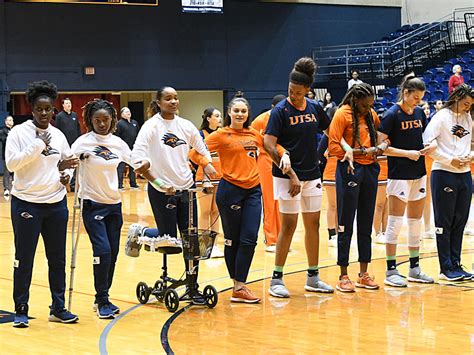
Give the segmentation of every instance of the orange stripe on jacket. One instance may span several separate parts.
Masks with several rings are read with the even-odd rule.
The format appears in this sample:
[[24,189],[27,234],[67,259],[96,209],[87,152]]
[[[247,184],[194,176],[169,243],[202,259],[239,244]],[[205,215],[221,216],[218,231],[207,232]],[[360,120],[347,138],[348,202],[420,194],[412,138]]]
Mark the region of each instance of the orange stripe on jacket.
[[[253,128],[238,130],[226,127],[212,133],[204,140],[210,152],[217,152],[220,158],[222,175],[225,180],[235,185],[245,189],[253,188],[259,184],[257,161],[258,150],[263,150],[263,136]],[[191,160],[199,165],[204,166],[210,163],[205,157],[200,155],[194,149],[188,154]],[[286,152],[283,147],[276,145],[280,156]]]
[[[336,156],[339,160],[344,157],[345,153],[340,143],[342,138],[352,147],[357,148],[363,147],[368,148],[372,146],[370,140],[369,130],[364,117],[359,115],[360,146],[356,144],[353,147],[352,111],[350,105],[344,105],[337,110],[331,122],[329,129],[329,145],[328,147],[330,156]],[[372,158],[364,156],[354,156],[354,161],[363,165],[367,165],[375,162]],[[379,125],[381,121],[375,111],[371,108],[372,115],[376,129]]]
[[[215,154],[211,154],[212,160],[212,164],[215,169],[217,173],[215,177],[211,178],[211,180],[219,180],[222,176],[221,168],[220,159],[217,153]],[[203,167],[199,165],[196,174],[195,181],[202,181],[204,176],[204,174]],[[206,131],[207,130],[202,130],[204,137],[204,139],[211,134]]]

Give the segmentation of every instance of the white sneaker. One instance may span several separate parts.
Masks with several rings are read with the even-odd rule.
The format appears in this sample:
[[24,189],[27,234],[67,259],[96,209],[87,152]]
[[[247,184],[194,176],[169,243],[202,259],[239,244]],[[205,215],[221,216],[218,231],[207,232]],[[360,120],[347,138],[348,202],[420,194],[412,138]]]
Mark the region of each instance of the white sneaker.
[[435,239],[435,235],[434,231],[425,231],[423,235],[423,239]]
[[328,246],[332,247],[337,248],[338,243],[337,238],[337,236],[335,235],[331,237],[328,241]]
[[473,236],[474,236],[474,229],[470,228],[465,228],[464,233],[464,235]]
[[225,256],[223,251],[216,245],[214,245],[211,252],[211,258],[223,258]]
[[269,253],[276,253],[276,245],[266,245],[265,247],[265,251]]
[[374,241],[377,244],[386,244],[385,234],[382,232],[379,233],[375,236]]
[[4,191],[4,196],[6,197],[10,195],[10,191],[7,189],[5,190]]

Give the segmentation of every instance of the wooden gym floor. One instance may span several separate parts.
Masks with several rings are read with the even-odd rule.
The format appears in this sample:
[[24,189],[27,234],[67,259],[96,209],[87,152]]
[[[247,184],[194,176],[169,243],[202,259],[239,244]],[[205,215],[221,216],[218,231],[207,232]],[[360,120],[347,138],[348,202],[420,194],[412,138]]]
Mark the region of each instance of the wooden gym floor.
[[[114,320],[99,320],[92,310],[94,295],[92,272],[92,253],[87,234],[82,229],[75,280],[72,311],[80,316],[80,322],[74,326],[47,322],[50,299],[45,252],[41,241],[38,246],[30,295],[30,327],[26,329],[13,329],[9,312],[13,312],[12,289],[14,249],[9,207],[10,203],[2,198],[0,204],[0,353],[98,353],[105,354],[174,352],[179,354],[244,352],[250,354],[277,353],[285,354],[344,353],[474,353],[474,282],[453,283],[438,281],[433,285],[410,284],[408,288],[400,289],[383,286],[385,266],[383,245],[373,244],[373,261],[369,270],[381,287],[378,291],[357,290],[354,294],[333,293],[328,296],[304,291],[306,261],[301,223],[299,224],[285,270],[285,281],[291,293],[291,299],[278,299],[268,296],[267,292],[275,255],[264,252],[261,235],[249,276],[250,288],[263,298],[260,305],[230,304],[230,283],[223,259],[212,259],[201,262],[199,281],[202,287],[208,284],[214,285],[220,292],[218,305],[213,309],[180,304],[180,309],[174,315],[152,297],[147,305],[139,304],[134,293],[138,282],[144,281],[151,287],[161,274],[162,254],[141,251],[139,259],[125,256],[123,250],[129,225],[136,222],[152,225],[151,211],[142,185],[141,191],[126,190],[123,194],[124,226],[122,232],[121,248],[110,299],[121,308],[121,314]],[[325,210],[324,206],[321,221],[321,278],[334,286],[340,273],[335,263],[337,249],[327,246]],[[421,265],[424,271],[437,279],[438,265],[435,240],[423,240]],[[470,270],[474,262],[474,237],[464,236],[463,263]],[[400,238],[399,255],[400,271],[405,274],[408,268],[405,228]],[[173,255],[168,258],[170,276],[179,277],[184,269],[181,255]],[[70,232],[68,237],[67,276],[70,271]],[[359,267],[355,264],[350,266],[350,275],[354,279]],[[351,260],[357,260],[356,246],[353,242]],[[72,193],[68,199],[72,221]],[[222,236],[217,242],[222,249]]]

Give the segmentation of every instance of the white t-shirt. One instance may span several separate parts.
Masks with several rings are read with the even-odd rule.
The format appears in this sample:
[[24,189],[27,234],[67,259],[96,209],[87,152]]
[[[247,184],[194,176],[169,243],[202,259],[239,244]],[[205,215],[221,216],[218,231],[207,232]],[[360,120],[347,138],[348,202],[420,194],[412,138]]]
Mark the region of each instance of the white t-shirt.
[[363,81],[359,79],[355,80],[354,79],[350,79],[348,82],[348,89],[350,89],[353,85],[358,84],[364,83],[363,82]]
[[[60,183],[60,173],[58,167],[60,161],[72,155],[70,148],[64,135],[61,131],[51,125],[45,130],[36,127],[30,119],[22,124],[14,126],[11,130],[7,139],[5,151],[5,159],[8,170],[14,172],[12,195],[22,200],[34,203],[56,203],[62,200],[66,194],[66,187]],[[41,132],[46,131],[50,133],[51,137],[51,141],[48,147],[42,140],[36,137],[37,131]]]
[[434,115],[427,127],[423,135],[423,139],[426,144],[436,140],[438,148],[431,156],[434,160],[431,170],[443,170],[455,173],[464,173],[470,171],[470,163],[460,168],[452,167],[451,162],[454,157],[464,157],[470,155],[471,151],[472,120],[470,113],[466,113],[456,114],[448,108],[443,108]]
[[84,153],[88,155],[88,158],[81,160],[78,174],[75,178],[79,180],[79,197],[85,199],[104,204],[117,204],[122,200],[118,188],[118,179],[117,168],[120,162],[125,162],[130,165],[131,151],[126,143],[119,137],[111,134],[105,135],[99,135],[94,132],[90,132],[79,137],[73,144],[71,149],[75,155],[79,157]]
[[[194,184],[192,173],[189,166],[188,153],[192,147],[200,154],[205,156],[211,162],[212,160],[209,152],[197,128],[189,121],[176,115],[173,120],[166,120],[162,118],[160,114],[157,114],[145,122],[140,131],[135,142],[132,153],[132,162],[137,163],[142,160],[148,160],[151,165],[150,172],[154,178],[158,178],[178,190],[190,188]],[[165,191],[159,189],[153,185],[154,187],[163,192]]]

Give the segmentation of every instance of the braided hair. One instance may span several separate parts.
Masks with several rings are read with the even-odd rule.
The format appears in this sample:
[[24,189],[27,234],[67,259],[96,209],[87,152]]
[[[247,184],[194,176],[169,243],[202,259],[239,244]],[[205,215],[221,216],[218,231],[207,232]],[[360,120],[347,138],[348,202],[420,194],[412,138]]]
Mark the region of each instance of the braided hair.
[[95,112],[99,110],[103,109],[109,113],[112,119],[111,125],[107,133],[111,133],[115,131],[118,121],[117,116],[117,112],[112,103],[108,101],[101,99],[96,99],[88,102],[88,103],[82,107],[83,111],[84,122],[89,132],[94,131],[92,122],[92,118]]
[[45,80],[40,81],[29,83],[26,93],[27,102],[32,106],[36,103],[37,99],[41,97],[46,97],[50,99],[53,104],[57,98],[58,94],[56,85]]
[[446,102],[444,103],[443,108],[451,108],[461,100],[469,96],[474,99],[474,89],[470,86],[467,84],[462,84],[458,86],[454,89],[454,90],[449,96]]
[[[373,97],[374,93],[373,89],[368,83],[362,83],[353,85],[348,91],[344,97],[339,107],[346,105],[350,105],[352,114],[352,125],[353,131],[352,144],[353,148],[356,142],[361,147],[360,137],[359,122],[359,115],[356,104],[356,100],[363,99],[367,97]],[[372,110],[369,110],[365,118],[369,131],[371,146],[376,146],[377,139],[377,135],[373,117],[372,114]]]

